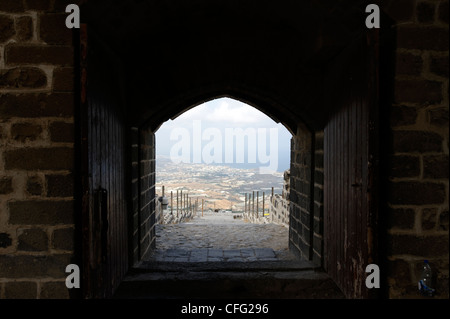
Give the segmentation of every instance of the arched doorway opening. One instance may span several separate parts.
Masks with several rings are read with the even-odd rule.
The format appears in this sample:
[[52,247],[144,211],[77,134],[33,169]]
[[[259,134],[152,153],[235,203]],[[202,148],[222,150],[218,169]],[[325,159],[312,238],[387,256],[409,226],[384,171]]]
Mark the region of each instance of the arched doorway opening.
[[[147,257],[155,243],[155,207],[156,203],[155,174],[155,133],[162,123],[209,99],[226,96],[248,102],[288,128],[293,135],[291,147],[291,176],[289,245],[300,257],[324,268],[348,295],[368,295],[360,289],[364,282],[360,269],[373,255],[373,238],[367,238],[367,228],[373,234],[374,199],[373,168],[376,161],[376,144],[373,138],[376,126],[376,93],[375,46],[373,35],[364,26],[348,28],[350,21],[358,22],[360,7],[351,5],[347,14],[336,16],[332,8],[318,8],[311,2],[311,8],[297,8],[295,4],[277,8],[279,15],[273,15],[272,5],[262,6],[245,3],[237,9],[226,1],[213,4],[201,1],[191,12],[202,19],[192,21],[184,12],[190,8],[178,1],[170,10],[153,5],[152,12],[161,12],[159,23],[149,26],[147,20],[138,14],[139,6],[131,8],[137,15],[134,25],[121,25],[118,34],[130,36],[122,43],[131,43],[124,49],[119,39],[102,38],[106,28],[92,20],[87,49],[88,91],[84,103],[89,106],[85,124],[87,134],[85,160],[86,168],[83,193],[86,236],[86,277],[97,285],[99,290],[112,293],[128,270]],[[155,50],[129,50],[142,42],[142,37],[151,37]],[[99,240],[106,246],[92,244],[89,238],[102,229],[102,225],[109,225]],[[108,260],[106,269],[100,271],[89,263],[93,259],[98,261]],[[349,233],[361,238],[357,246],[351,246]],[[95,278],[104,276],[112,283],[107,287]],[[368,219],[355,215],[359,207],[364,207],[363,213]],[[290,12],[301,12],[304,19],[290,16]],[[124,155],[119,161],[112,154],[118,150]],[[236,18],[231,28],[226,22],[231,16]],[[343,265],[349,269],[344,277],[340,270]],[[103,194],[107,194],[109,206],[105,204]],[[349,222],[365,220],[364,224]],[[358,260],[353,260],[353,256],[363,256]],[[99,221],[92,230],[93,221]],[[364,201],[370,205],[359,206]],[[115,136],[109,133],[117,129]]]
[[[172,261],[188,261],[193,249],[198,254],[193,260],[208,261],[207,253],[210,252],[209,260],[220,261],[231,260],[238,261],[256,261],[264,256],[267,261],[271,255],[274,260],[278,257],[288,258],[289,199],[288,195],[289,187],[290,147],[292,135],[283,125],[274,121],[261,112],[249,105],[230,98],[220,98],[202,104],[185,112],[174,120],[170,120],[162,125],[155,134],[156,154],[156,179],[155,186],[158,199],[156,203],[156,247],[152,254],[152,259]],[[244,249],[242,255],[238,250]]]

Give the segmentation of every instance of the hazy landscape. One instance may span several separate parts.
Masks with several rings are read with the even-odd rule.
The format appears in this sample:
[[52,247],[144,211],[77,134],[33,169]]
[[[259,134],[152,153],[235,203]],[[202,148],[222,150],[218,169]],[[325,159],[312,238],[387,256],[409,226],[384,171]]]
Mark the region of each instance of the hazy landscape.
[[156,194],[162,195],[162,185],[165,189],[165,196],[169,198],[169,206],[171,190],[174,197],[173,204],[176,205],[176,194],[177,190],[189,195],[192,200],[199,199],[204,199],[205,209],[225,209],[242,210],[244,205],[245,194],[259,191],[260,200],[262,200],[262,194],[264,191],[267,203],[271,192],[271,188],[274,187],[274,193],[281,193],[283,185],[283,172],[277,172],[270,174],[260,174],[258,169],[239,168],[222,165],[192,164],[188,163],[174,163],[167,157],[158,156],[156,163]]

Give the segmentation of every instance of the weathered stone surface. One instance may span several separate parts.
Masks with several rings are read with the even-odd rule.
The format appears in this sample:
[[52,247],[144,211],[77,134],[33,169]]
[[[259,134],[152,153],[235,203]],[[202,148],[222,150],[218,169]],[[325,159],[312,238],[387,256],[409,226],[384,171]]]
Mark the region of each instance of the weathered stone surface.
[[424,173],[424,178],[437,178],[435,179],[447,178],[448,180],[449,174],[449,155],[437,155],[435,156],[424,156],[423,161],[424,170],[423,175]]
[[416,14],[418,22],[423,23],[431,23],[434,21],[435,11],[435,3],[427,2],[419,2],[416,7]]
[[67,15],[66,13],[52,13],[48,14],[44,14],[40,16],[40,39],[49,44],[72,44],[72,30],[65,27],[65,22]]
[[395,101],[398,103],[414,103],[422,105],[437,104],[441,103],[443,99],[442,92],[442,84],[441,82],[425,80],[409,79],[404,79],[402,80],[397,80],[395,84]]
[[395,150],[397,152],[406,152],[410,153],[417,152],[438,152],[442,151],[442,144],[443,138],[438,134],[433,132],[421,131],[393,131],[393,143],[392,150]]
[[17,12],[22,12],[24,9],[23,5],[23,1],[13,0],[2,0],[0,3],[0,11],[12,12],[16,13]]
[[70,297],[69,290],[66,286],[64,281],[59,281],[55,282],[51,281],[53,282],[46,282],[41,284],[40,299],[66,299]]
[[74,196],[74,178],[72,174],[67,175],[46,175],[47,189],[47,197],[67,197]]
[[32,225],[30,224],[39,225],[48,225],[69,224],[73,224],[74,220],[74,212],[73,201],[54,201],[32,200],[26,200],[22,201],[13,201],[8,203],[9,207],[10,217],[9,221],[11,224]]
[[41,135],[43,131],[42,126],[37,124],[27,123],[16,123],[11,126],[11,137],[15,140],[20,142],[33,141],[37,140]]
[[8,65],[23,64],[50,64],[64,66],[64,65],[69,66],[73,65],[73,61],[74,57],[73,52],[73,48],[69,46],[56,46],[34,45],[12,44],[5,47],[5,60]]
[[448,254],[448,236],[441,235],[437,236],[425,236],[403,235],[398,234],[394,235],[389,235],[388,250],[389,255],[413,255],[421,257],[425,255],[429,257],[434,257],[443,255]]
[[392,204],[415,205],[440,204],[444,203],[446,198],[445,185],[440,183],[422,182],[391,182],[389,189],[389,202]]
[[434,57],[432,55],[430,63],[430,71],[437,75],[448,78],[449,74],[449,58],[448,56],[440,57],[442,56]]
[[397,209],[391,209],[386,213],[388,214],[387,218],[388,228],[405,229],[411,229],[414,227],[415,221],[415,212],[413,209],[405,208],[399,208]]
[[18,282],[9,282],[5,283],[5,299],[33,299],[37,298],[37,283],[35,282],[24,281],[20,281]]
[[10,234],[1,232],[3,233],[0,233],[0,248],[6,248],[12,245],[12,240]]
[[398,53],[396,57],[396,74],[403,75],[418,75],[422,72],[423,62],[421,56],[415,55],[410,53],[406,53],[402,52],[403,53]]
[[48,237],[45,231],[41,229],[37,228],[27,229],[20,230],[21,234],[18,237],[18,250],[23,251],[44,251],[48,249]]
[[8,169],[37,170],[71,170],[73,167],[73,149],[65,147],[55,147],[53,148],[20,148],[13,150],[6,151],[4,155],[5,157],[5,168]]
[[65,67],[67,68],[55,68],[53,75],[53,90],[58,92],[70,92],[74,91],[74,77],[73,68],[69,67]]
[[412,107],[404,106],[394,106],[391,108],[390,117],[390,123],[392,127],[400,126],[405,125],[410,125],[415,123],[417,118],[417,112],[416,108]]
[[47,83],[47,79],[45,73],[41,69],[37,68],[27,68],[23,67],[21,68],[15,68],[7,70],[0,70],[0,88],[18,89],[21,88],[40,88],[45,87]]
[[57,142],[74,143],[75,128],[74,127],[73,123],[59,122],[52,122],[49,127],[50,133],[50,137],[53,142]]
[[33,22],[31,17],[29,16],[24,16],[16,18],[16,38],[20,41],[26,41],[32,39],[33,35]]
[[0,195],[3,194],[8,194],[13,192],[12,181],[12,177],[6,176],[2,177],[0,177]]
[[398,28],[397,35],[398,47],[408,49],[430,50],[443,51],[447,51],[449,47],[448,44],[448,29],[437,27],[420,27],[408,26],[399,26]]
[[74,248],[74,228],[70,227],[71,228],[66,228],[58,229],[54,230],[53,234],[52,235],[52,241],[51,239],[53,249],[67,250],[71,250],[71,252]]
[[422,230],[431,230],[435,228],[437,223],[437,209],[435,208],[427,208],[422,210],[422,225],[421,223]]
[[427,111],[428,117],[428,121],[429,119],[430,124],[442,127],[448,126],[449,122],[449,108],[447,107],[441,107],[439,108],[435,108]]
[[27,180],[26,189],[29,195],[42,195],[43,189],[43,184],[41,178],[38,176],[30,176]]
[[23,94],[4,94],[0,95],[0,117],[7,119],[13,117],[24,117],[28,118],[47,117],[73,117],[74,111],[74,97],[72,93],[54,93],[50,94],[38,93],[27,93]]
[[67,274],[65,272],[66,266],[71,263],[72,254],[53,254],[51,255],[38,256],[24,255],[0,255],[0,277],[7,278],[42,278],[46,277],[57,278],[66,278]]
[[394,156],[390,157],[389,164],[389,176],[394,177],[412,177],[420,175],[420,160],[418,156],[403,156],[397,155],[399,156]]
[[[1,14],[0,15],[0,44],[7,41],[8,40],[14,36],[15,32],[14,25],[14,21],[11,17]],[[1,9],[1,5],[0,3],[0,7]]]

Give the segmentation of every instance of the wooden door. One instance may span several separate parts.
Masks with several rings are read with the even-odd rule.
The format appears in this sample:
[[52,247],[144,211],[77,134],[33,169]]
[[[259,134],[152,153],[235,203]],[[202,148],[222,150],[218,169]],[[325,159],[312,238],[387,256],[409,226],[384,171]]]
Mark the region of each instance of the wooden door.
[[376,263],[377,189],[377,165],[378,161],[377,138],[378,81],[377,64],[377,34],[371,31],[366,37],[356,41],[349,50],[348,58],[340,73],[340,83],[335,83],[340,93],[340,98],[330,102],[335,103],[324,132],[324,215],[325,257],[324,264],[327,271],[348,298],[367,298],[374,297],[375,289],[369,290],[365,285],[366,274],[365,269],[368,264]]
[[128,264],[128,254],[127,207],[125,195],[126,186],[125,143],[125,118],[118,85],[118,75],[114,68],[115,64],[112,57],[108,51],[87,27],[84,23],[80,29],[81,53],[81,102],[80,109],[81,143],[82,226],[83,238],[83,265],[82,270],[83,294],[84,298],[108,298],[112,296],[127,270]]

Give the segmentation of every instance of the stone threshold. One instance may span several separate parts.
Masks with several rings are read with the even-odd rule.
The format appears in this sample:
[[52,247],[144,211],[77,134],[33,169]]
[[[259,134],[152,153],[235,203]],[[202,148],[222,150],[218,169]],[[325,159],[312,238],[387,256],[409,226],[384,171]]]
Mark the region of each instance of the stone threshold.
[[294,298],[307,299],[327,299],[344,298],[343,294],[327,274],[308,261],[298,261],[272,261],[236,262],[143,262],[129,271],[116,292],[114,298],[121,299],[180,299],[184,298],[203,299],[221,299],[225,298],[240,299],[290,299]]

